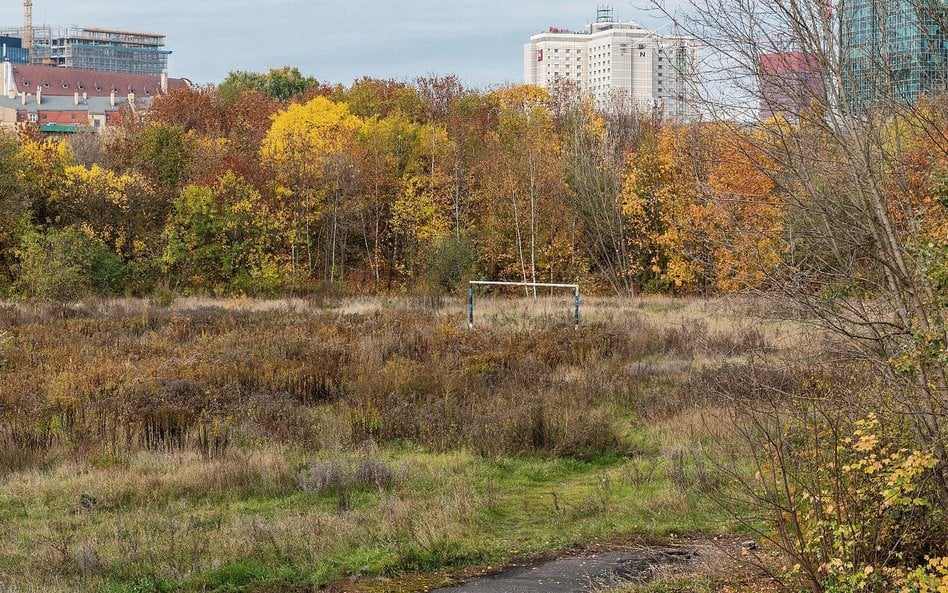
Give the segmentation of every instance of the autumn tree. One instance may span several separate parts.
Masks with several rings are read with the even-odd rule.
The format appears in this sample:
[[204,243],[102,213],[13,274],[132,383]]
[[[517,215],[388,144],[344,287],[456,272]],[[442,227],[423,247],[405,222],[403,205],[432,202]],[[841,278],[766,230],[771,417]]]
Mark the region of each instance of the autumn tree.
[[29,224],[30,216],[29,206],[20,188],[16,165],[18,146],[16,138],[10,134],[0,132],[0,293],[4,292],[6,287],[12,279],[13,250],[19,242],[21,234]]
[[179,127],[159,125],[150,125],[143,130],[139,138],[139,149],[134,157],[135,168],[142,172],[159,185],[171,191],[176,191],[184,177],[190,162],[191,156],[188,136],[184,129]]
[[392,228],[397,247],[397,265],[399,272],[414,280],[419,274],[419,268],[429,262],[435,248],[449,233],[451,228],[450,207],[451,196],[450,157],[452,148],[445,129],[441,126],[430,124],[416,127],[410,160],[402,177],[399,191],[392,205]]
[[[148,113],[151,121],[165,126],[176,127],[188,132],[193,131],[203,136],[216,137],[221,135],[226,126],[225,117],[225,107],[219,91],[213,87],[183,87],[172,89],[166,94],[156,98]],[[232,102],[238,100],[235,96]]]
[[348,88],[337,90],[335,99],[348,105],[352,113],[358,117],[367,118],[375,117],[384,118],[395,115],[400,115],[410,118],[414,123],[424,120],[423,104],[416,89],[408,84],[392,80],[381,80],[366,77],[356,81]]
[[53,198],[63,182],[66,168],[71,164],[72,157],[68,145],[65,141],[23,139],[20,143],[14,161],[16,165],[15,172],[17,183],[22,190],[22,203],[28,206],[33,222],[39,225],[54,223],[58,215]]
[[175,201],[164,234],[165,244],[161,263],[176,285],[187,290],[216,293],[239,294],[276,294],[284,284],[283,268],[275,252],[280,230],[278,221],[257,191],[233,174],[224,174],[213,186],[187,186]]
[[580,222],[580,245],[594,276],[619,296],[633,296],[639,267],[629,251],[633,243],[632,230],[623,209],[622,189],[626,173],[627,155],[638,147],[651,123],[636,111],[606,111],[599,109],[573,85],[564,82],[553,89],[554,111],[564,142],[564,157],[570,206]]
[[[851,446],[842,435],[871,413],[877,435],[866,451],[916,451],[937,461],[920,470],[925,494],[911,494],[942,517],[948,508],[948,380],[945,355],[948,333],[943,282],[937,270],[944,267],[944,206],[938,202],[938,159],[948,151],[948,132],[944,107],[931,109],[932,101],[908,88],[903,44],[892,41],[910,30],[926,51],[938,52],[948,19],[944,3],[921,0],[872,4],[872,19],[857,19],[858,3],[829,3],[810,0],[686,0],[680,29],[698,38],[723,61],[713,75],[746,101],[717,101],[721,86],[709,79],[703,91],[703,110],[739,142],[727,149],[735,167],[719,166],[713,189],[726,198],[740,197],[763,206],[763,219],[775,192],[785,206],[780,221],[787,245],[767,274],[768,297],[780,305],[773,308],[820,326],[834,368],[849,363],[855,375],[872,380],[869,395],[854,385],[831,391],[822,386],[800,398],[784,392],[781,385],[757,384],[754,398],[741,397],[731,420],[748,439],[746,454],[763,473],[735,483],[773,519],[771,537],[805,587],[818,592],[856,586],[868,590],[907,590],[893,575],[924,570],[918,559],[945,553],[943,527],[934,520],[920,530],[909,510],[888,526],[886,540],[867,544],[861,525],[847,522],[852,515],[839,501],[851,502],[846,464],[806,462],[810,459],[831,460],[834,453]],[[810,66],[806,86],[796,77],[774,77],[763,64],[790,48]],[[745,134],[747,122],[778,93],[798,99],[752,135]],[[865,45],[850,25],[858,23],[888,42]],[[941,70],[926,80],[927,92],[943,95],[945,76]],[[819,512],[820,530],[804,528],[813,512]],[[740,398],[741,388],[730,387],[723,396]],[[769,178],[776,189],[766,193]],[[878,503],[870,510],[875,522]],[[746,176],[740,183],[725,179]]]
[[66,167],[63,181],[54,198],[59,212],[59,222],[64,225],[76,225],[81,228],[92,238],[102,243],[127,260],[141,259],[153,256],[159,251],[159,243],[168,211],[168,204],[156,198],[153,185],[139,173],[119,174],[95,165],[88,169],[80,165]]
[[[322,264],[324,281],[335,280],[337,250],[343,202],[352,190],[351,183],[355,180],[353,150],[358,133],[364,123],[349,112],[347,105],[319,97],[303,105],[294,104],[276,116],[261,148],[261,159],[273,171],[279,212],[283,212],[290,224],[291,263],[294,273],[304,272],[308,276],[315,272],[318,264]],[[324,249],[321,257],[317,250],[321,237]]]
[[561,140],[555,130],[547,93],[535,87],[513,87],[495,93],[499,114],[497,129],[489,136],[488,144],[494,157],[482,165],[484,179],[480,197],[485,229],[478,236],[488,268],[499,278],[516,278],[525,282],[549,281],[572,277],[576,272],[573,258],[575,223],[564,205],[565,184],[561,157]]
[[712,141],[715,145],[716,161],[711,167],[704,189],[709,197],[707,217],[716,222],[711,235],[717,287],[722,291],[733,292],[766,289],[788,249],[785,229],[786,201],[780,194],[775,181],[762,167],[766,157],[758,151],[751,138],[726,134],[714,126],[706,132],[714,135]]
[[678,249],[681,237],[675,216],[686,211],[695,194],[694,189],[677,168],[673,133],[667,128],[656,134],[647,136],[636,151],[629,155],[628,170],[623,189],[623,209],[630,227],[629,255],[631,268],[645,289],[654,291],[672,287],[687,291],[695,280],[695,272],[685,259],[685,254]]

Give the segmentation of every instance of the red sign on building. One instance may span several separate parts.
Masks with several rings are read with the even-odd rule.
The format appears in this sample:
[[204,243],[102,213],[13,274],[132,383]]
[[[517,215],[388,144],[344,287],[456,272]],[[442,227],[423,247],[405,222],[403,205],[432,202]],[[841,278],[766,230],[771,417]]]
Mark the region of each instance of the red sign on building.
[[538,62],[542,62],[543,60],[544,51],[543,49],[539,49],[538,51],[537,49],[537,56],[538,56],[537,60]]

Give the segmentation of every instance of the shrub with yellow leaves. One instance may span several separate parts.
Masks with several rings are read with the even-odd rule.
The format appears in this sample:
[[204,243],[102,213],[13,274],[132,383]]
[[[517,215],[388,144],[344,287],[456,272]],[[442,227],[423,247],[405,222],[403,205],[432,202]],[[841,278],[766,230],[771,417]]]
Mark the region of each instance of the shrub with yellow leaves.
[[872,413],[854,423],[848,432],[841,427],[808,426],[808,430],[819,430],[825,435],[821,445],[798,450],[796,461],[807,470],[793,475],[795,482],[786,499],[788,509],[778,523],[788,550],[796,548],[797,571],[811,589],[834,593],[862,591],[892,591],[904,586],[906,592],[919,593],[923,591],[947,593],[936,586],[942,566],[938,561],[926,567],[915,568],[927,553],[940,553],[938,528],[943,518],[931,482],[932,471],[938,466],[938,459],[930,452],[901,447],[897,432]]
[[918,568],[907,576],[902,585],[901,593],[948,593],[948,557],[929,558],[927,564]]

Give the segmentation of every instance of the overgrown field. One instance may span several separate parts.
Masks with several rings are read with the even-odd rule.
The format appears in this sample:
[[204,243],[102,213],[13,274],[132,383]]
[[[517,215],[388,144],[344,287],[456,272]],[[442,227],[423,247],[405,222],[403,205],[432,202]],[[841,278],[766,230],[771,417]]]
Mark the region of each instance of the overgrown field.
[[558,300],[526,305],[500,301],[479,304],[479,326],[468,332],[460,305],[406,301],[351,302],[330,310],[290,302],[228,310],[221,305],[160,308],[120,302],[66,310],[5,306],[0,317],[0,591],[297,591],[356,575],[391,575],[495,563],[514,556],[600,540],[697,532],[730,532],[740,527],[705,495],[715,479],[693,452],[718,446],[728,426],[705,386],[721,372],[769,355],[790,336],[787,328],[750,322],[716,302],[602,300],[586,308],[583,327],[575,331]]

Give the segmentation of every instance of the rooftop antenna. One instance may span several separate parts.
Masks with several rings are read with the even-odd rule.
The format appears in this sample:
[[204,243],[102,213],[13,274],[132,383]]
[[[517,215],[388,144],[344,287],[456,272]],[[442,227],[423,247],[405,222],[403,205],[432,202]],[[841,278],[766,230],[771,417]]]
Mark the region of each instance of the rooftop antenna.
[[23,43],[27,50],[30,63],[32,60],[32,53],[34,42],[34,36],[32,18],[32,0],[24,0],[24,20]]
[[597,9],[597,23],[610,23],[615,22],[614,15],[614,8],[609,5],[599,5]]

